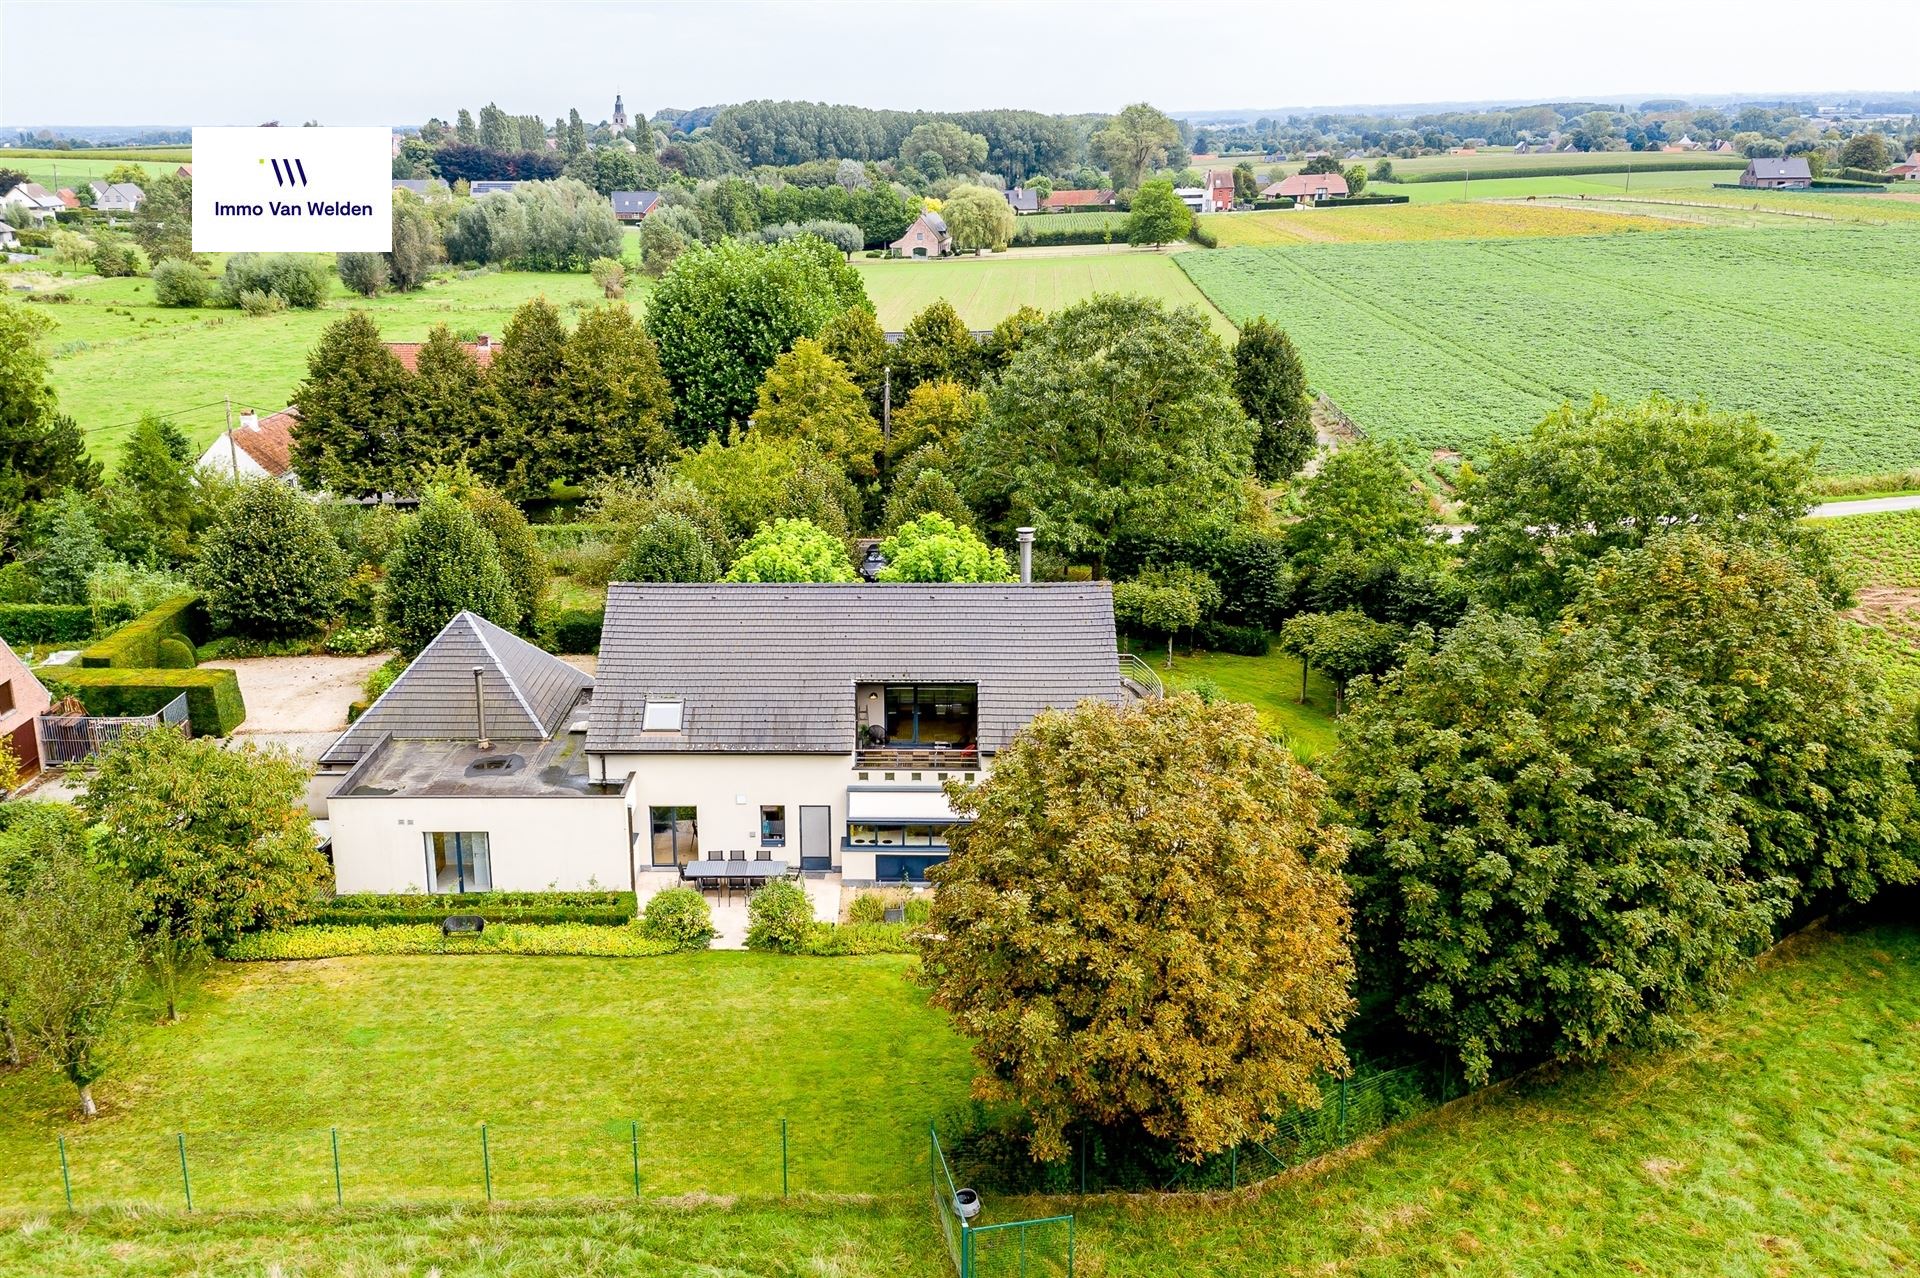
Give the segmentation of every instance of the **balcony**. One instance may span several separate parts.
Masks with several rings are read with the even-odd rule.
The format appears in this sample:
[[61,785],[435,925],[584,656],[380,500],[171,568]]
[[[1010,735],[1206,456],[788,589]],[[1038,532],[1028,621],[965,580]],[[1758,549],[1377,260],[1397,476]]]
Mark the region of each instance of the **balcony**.
[[958,746],[919,744],[920,745],[857,746],[855,752],[855,766],[864,769],[900,769],[954,771],[979,770],[980,754],[977,744]]

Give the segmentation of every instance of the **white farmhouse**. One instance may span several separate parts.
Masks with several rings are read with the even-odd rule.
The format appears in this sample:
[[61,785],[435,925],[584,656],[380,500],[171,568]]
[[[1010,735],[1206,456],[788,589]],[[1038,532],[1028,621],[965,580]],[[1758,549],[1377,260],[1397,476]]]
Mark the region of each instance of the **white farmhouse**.
[[196,470],[209,470],[237,479],[275,479],[297,488],[298,481],[292,467],[293,428],[299,419],[298,408],[290,407],[262,418],[252,409],[243,410],[238,425],[215,439],[197,460]]

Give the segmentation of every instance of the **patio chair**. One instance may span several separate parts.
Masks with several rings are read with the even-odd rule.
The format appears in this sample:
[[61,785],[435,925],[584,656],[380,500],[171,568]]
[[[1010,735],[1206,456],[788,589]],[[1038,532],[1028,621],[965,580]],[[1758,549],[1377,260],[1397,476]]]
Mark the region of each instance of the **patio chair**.
[[729,851],[727,859],[734,862],[743,862],[747,859],[745,850],[743,849]]
[[754,859],[758,862],[767,862],[772,860],[771,849],[764,847],[757,849]]

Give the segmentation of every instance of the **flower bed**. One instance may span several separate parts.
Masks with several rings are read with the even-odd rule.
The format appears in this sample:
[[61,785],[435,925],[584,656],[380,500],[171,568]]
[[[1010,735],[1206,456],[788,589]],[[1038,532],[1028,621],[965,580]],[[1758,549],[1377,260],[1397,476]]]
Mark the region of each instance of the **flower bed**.
[[437,924],[345,925],[313,925],[241,936],[223,957],[240,962],[314,959],[364,955],[478,954],[610,957],[653,957],[676,952],[677,945],[634,924],[614,926],[573,923],[551,924],[502,923],[489,925],[482,933],[443,937]]

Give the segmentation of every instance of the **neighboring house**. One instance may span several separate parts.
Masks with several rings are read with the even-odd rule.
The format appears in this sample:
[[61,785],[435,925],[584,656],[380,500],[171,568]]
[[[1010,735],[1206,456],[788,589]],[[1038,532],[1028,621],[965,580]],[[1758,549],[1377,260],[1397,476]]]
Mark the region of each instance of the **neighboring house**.
[[109,214],[132,214],[145,198],[142,188],[133,183],[107,183],[95,181],[89,184],[94,194],[94,207],[97,211]]
[[1233,169],[1214,169],[1207,172],[1208,202],[1204,212],[1217,212],[1230,210],[1234,204],[1235,194],[1235,183]]
[[[192,164],[184,164],[177,167],[175,176],[191,180],[193,176]],[[397,155],[397,146],[395,152]]]
[[654,191],[614,191],[610,197],[616,220],[636,223],[642,220],[661,199],[661,193]]
[[4,221],[0,221],[0,249],[11,249],[17,246],[18,242],[14,228]]
[[1115,193],[1111,190],[1066,189],[1052,191],[1046,198],[1042,206],[1046,211],[1057,211],[1081,209],[1108,209],[1114,207]]
[[406,190],[417,196],[424,198],[428,195],[429,191],[434,182],[430,179],[392,179],[392,190]]
[[1318,200],[1348,196],[1346,177],[1340,174],[1301,174],[1292,175],[1265,188],[1262,193],[1269,198],[1279,196],[1294,198],[1297,203],[1308,204]]
[[196,462],[196,469],[210,469],[220,474],[242,479],[276,479],[298,489],[299,484],[292,467],[293,430],[299,420],[298,408],[289,407],[262,419],[253,409],[242,409],[239,425],[214,440]]
[[1174,194],[1195,214],[1212,211],[1209,205],[1209,190],[1204,187],[1175,187]]
[[75,191],[70,188],[61,188],[54,193],[66,209],[76,209],[82,207]]
[[1021,188],[1014,188],[1003,193],[1009,205],[1016,214],[1033,213],[1039,211],[1040,204],[1037,192]]
[[[475,341],[463,344],[463,349],[483,368],[488,367],[494,355],[500,348],[500,344],[492,342],[490,336],[482,334]],[[416,372],[419,352],[424,343],[384,343],[409,372]]]
[[1916,151],[1908,156],[1904,162],[1892,166],[1888,171],[1890,176],[1897,180],[1906,180],[1911,181],[1920,180],[1920,151]]
[[0,197],[0,208],[5,208],[12,220],[37,225],[47,220],[66,207],[60,199],[38,183],[26,182],[17,185]]
[[26,777],[39,771],[40,759],[37,724],[39,717],[47,711],[51,703],[48,691],[18,657],[4,639],[0,639],[0,740],[9,744],[22,765]]
[[1805,189],[1811,187],[1812,177],[1807,160],[1803,156],[1781,159],[1760,158],[1752,159],[1739,180],[1739,186],[1767,189]]
[[951,252],[951,237],[943,217],[937,212],[928,211],[922,213],[889,248],[894,256],[912,258],[938,258]]
[[1713,142],[1706,149],[1711,153],[1731,153],[1734,149],[1730,141],[1726,139],[1721,139]]
[[958,821],[942,786],[979,780],[1015,733],[1042,711],[1092,698],[1117,703],[1129,694],[1120,677],[1110,587],[1104,584],[615,584],[609,588],[597,679],[463,612],[321,758],[340,777],[328,799],[337,891],[568,889],[673,884],[696,859],[761,859],[852,885],[919,880],[948,853],[947,831]]
[[516,181],[506,181],[488,180],[471,182],[469,188],[470,195],[475,196],[497,193],[510,193],[520,184]]

